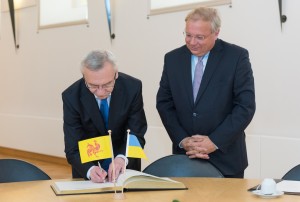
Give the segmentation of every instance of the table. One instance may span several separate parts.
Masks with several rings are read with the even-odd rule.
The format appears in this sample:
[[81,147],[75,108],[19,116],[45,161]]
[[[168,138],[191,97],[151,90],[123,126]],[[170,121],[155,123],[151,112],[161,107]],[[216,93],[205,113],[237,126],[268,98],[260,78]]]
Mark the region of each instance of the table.
[[50,186],[55,181],[62,181],[60,180],[53,180],[9,183],[0,183],[0,202],[69,202],[109,202],[113,201],[136,202],[171,202],[175,199],[181,202],[253,202],[257,201],[292,202],[300,201],[300,196],[292,195],[285,195],[272,199],[267,199],[259,198],[246,190],[260,183],[262,180],[254,179],[239,179],[217,178],[171,178],[182,182],[190,189],[186,190],[155,191],[125,192],[126,200],[115,200],[112,193],[98,194],[69,195],[61,196],[56,196]]

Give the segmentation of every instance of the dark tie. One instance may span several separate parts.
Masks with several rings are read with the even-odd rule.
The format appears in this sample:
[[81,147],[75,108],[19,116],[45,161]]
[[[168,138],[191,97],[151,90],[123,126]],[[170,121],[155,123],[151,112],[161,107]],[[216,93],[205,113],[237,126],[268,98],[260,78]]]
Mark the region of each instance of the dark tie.
[[194,74],[193,87],[193,91],[194,101],[195,103],[200,86],[203,74],[203,63],[202,61],[203,57],[198,57],[198,61],[195,68]]
[[[101,100],[100,109],[102,116],[103,117],[106,129],[108,129],[108,122],[109,108],[107,100],[107,98]],[[108,171],[109,166],[111,162],[111,158],[107,158],[109,159],[104,159],[101,163],[102,168],[107,171]]]
[[107,97],[106,99],[102,99],[101,101],[100,108],[101,113],[104,120],[105,126],[107,130],[108,128],[108,121],[109,109],[107,101]]

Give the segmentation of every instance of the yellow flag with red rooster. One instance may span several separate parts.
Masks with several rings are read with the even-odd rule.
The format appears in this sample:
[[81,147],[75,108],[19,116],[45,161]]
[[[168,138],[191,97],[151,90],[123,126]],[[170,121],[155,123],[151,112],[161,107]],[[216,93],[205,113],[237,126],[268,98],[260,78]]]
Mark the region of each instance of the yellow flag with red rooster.
[[83,163],[84,163],[97,160],[109,158],[112,158],[111,137],[108,135],[105,136],[102,136],[94,138],[83,140],[78,142],[81,161]]

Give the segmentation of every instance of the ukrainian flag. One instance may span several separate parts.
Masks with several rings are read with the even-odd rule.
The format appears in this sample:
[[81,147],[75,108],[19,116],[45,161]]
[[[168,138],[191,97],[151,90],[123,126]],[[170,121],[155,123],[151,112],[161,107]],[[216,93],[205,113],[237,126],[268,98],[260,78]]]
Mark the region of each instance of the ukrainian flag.
[[138,158],[142,158],[147,159],[147,158],[136,136],[131,134],[129,134],[127,138],[127,142],[126,155],[127,157]]
[[112,158],[111,137],[108,135],[105,136],[102,136],[94,138],[92,138],[84,140],[78,142],[79,147],[79,151],[82,164],[83,163],[84,163],[97,160],[109,158]]

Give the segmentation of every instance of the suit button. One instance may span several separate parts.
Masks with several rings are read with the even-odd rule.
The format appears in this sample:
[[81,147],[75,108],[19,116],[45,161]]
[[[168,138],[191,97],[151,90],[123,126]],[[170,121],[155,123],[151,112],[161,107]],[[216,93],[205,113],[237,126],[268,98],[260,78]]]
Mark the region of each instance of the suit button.
[[193,113],[193,117],[197,117],[197,113]]

